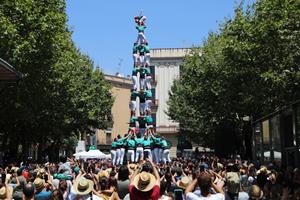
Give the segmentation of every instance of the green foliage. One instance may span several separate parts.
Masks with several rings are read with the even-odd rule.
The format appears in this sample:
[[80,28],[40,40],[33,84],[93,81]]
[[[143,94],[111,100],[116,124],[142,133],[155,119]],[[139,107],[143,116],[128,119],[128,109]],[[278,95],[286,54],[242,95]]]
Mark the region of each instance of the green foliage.
[[80,53],[73,43],[67,24],[66,7],[64,0],[3,0],[0,5],[0,57],[12,64],[19,71],[24,74],[25,78],[12,88],[6,89],[1,93],[0,104],[0,131],[8,141],[13,141],[17,144],[28,144],[37,142],[45,144],[49,141],[58,142],[79,132],[88,132],[96,128],[106,128],[108,122],[106,118],[110,111],[113,102],[110,93],[110,86],[104,79],[103,73],[99,69],[93,70],[93,63],[89,57]]
[[244,11],[243,4],[236,8],[234,18],[228,20],[222,24],[218,33],[211,33],[201,48],[194,48],[191,55],[187,56],[184,63],[181,67],[181,78],[175,82],[170,93],[169,108],[169,114],[171,118],[179,122],[182,134],[208,145],[212,146],[213,134],[220,124],[232,123],[238,129],[243,126],[242,118],[249,115],[254,120],[282,106],[290,103],[300,98],[300,73],[299,69],[300,47],[300,19],[300,3],[295,0],[275,0],[271,1],[259,0]]

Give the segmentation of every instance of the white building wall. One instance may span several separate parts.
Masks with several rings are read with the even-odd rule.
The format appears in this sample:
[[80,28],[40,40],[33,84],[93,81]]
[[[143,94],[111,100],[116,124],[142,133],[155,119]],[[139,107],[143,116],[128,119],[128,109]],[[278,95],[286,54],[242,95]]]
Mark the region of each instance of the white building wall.
[[179,124],[171,120],[169,116],[165,113],[169,110],[168,109],[167,101],[169,100],[169,93],[173,84],[174,80],[179,78],[180,72],[180,65],[182,64],[184,56],[190,52],[190,49],[182,48],[163,48],[159,49],[153,49],[150,51],[151,57],[151,65],[155,66],[155,82],[156,80],[155,93],[156,99],[158,100],[158,104],[156,112],[156,129],[158,133],[165,137],[168,141],[172,143],[172,146],[170,150],[170,157],[176,157],[177,148],[178,140],[177,134],[178,132]]
[[180,74],[180,66],[183,62],[183,58],[191,51],[187,48],[160,48],[158,49],[151,49],[150,54],[151,52],[151,65],[155,65],[155,78],[157,83],[155,88],[156,88],[155,96],[158,101],[158,105],[156,117],[156,127],[180,126],[179,124],[171,120],[167,114],[168,108],[167,102],[169,98],[169,93],[175,79],[178,79]]
[[175,79],[179,78],[179,65],[173,65],[175,64],[171,65],[164,65],[156,66],[155,68],[155,72],[157,81],[156,92],[156,96],[158,100],[158,106],[156,118],[156,126],[178,126],[178,124],[168,118],[170,117],[165,113],[168,111],[168,107],[167,102],[169,98],[169,90],[170,92],[172,86]]

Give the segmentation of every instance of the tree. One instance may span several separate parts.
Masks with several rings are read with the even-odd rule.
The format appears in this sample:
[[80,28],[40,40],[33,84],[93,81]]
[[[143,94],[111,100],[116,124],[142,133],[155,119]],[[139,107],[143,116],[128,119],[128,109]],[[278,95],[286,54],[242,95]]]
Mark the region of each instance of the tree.
[[18,0],[14,1],[4,0],[0,5],[0,56],[11,64],[26,77],[14,87],[1,93],[0,104],[0,131],[3,135],[3,141],[2,150],[9,149],[14,160],[20,143],[25,153],[30,145],[40,143],[40,147],[45,148],[50,145],[58,146],[66,138],[80,132],[90,131],[95,128],[105,128],[107,124],[106,116],[111,112],[112,100],[109,92],[110,86],[104,79],[103,74],[100,70],[94,70],[93,62],[88,56],[81,54],[74,44],[71,38],[71,32],[68,28],[64,0],[41,0],[37,1],[25,0]]
[[[231,136],[238,139],[245,124],[242,119],[245,116],[251,116],[253,120],[267,114],[277,108],[294,101],[300,97],[299,83],[300,79],[299,68],[299,22],[298,17],[300,13],[299,2],[292,0],[279,0],[269,1],[259,0],[245,10],[243,3],[236,8],[234,18],[226,21],[222,24],[218,33],[211,33],[201,48],[195,48],[190,56],[187,56],[181,70],[181,78],[173,84],[169,102],[169,116],[180,123],[181,132],[186,135],[207,145],[214,146],[212,142],[216,138],[215,134],[226,139],[229,134],[235,133]],[[240,144],[238,140],[233,145],[236,149],[231,149],[228,153],[235,153]]]

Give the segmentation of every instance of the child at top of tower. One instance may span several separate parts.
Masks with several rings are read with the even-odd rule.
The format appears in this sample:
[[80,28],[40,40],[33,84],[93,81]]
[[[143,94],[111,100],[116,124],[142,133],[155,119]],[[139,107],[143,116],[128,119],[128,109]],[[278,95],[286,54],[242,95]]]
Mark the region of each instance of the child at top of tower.
[[143,15],[141,19],[136,21],[137,25],[136,24],[136,28],[138,31],[138,36],[136,42],[136,43],[141,44],[144,42],[146,42],[146,38],[144,34],[144,29],[145,31],[146,27],[144,24],[143,16],[144,17]]
[[139,15],[141,16],[135,16],[134,19],[136,24],[139,25],[144,25],[145,24],[146,16]]

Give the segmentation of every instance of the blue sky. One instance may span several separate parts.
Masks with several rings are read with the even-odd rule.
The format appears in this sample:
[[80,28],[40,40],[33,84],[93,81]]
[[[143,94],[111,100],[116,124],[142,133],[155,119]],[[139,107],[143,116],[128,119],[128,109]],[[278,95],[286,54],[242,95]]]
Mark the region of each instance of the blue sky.
[[[67,12],[69,20],[68,24],[73,32],[72,37],[77,47],[84,53],[89,55],[93,60],[95,65],[99,65],[106,74],[114,74],[118,71],[125,75],[130,74],[133,66],[132,57],[132,45],[136,38],[137,34],[133,17],[142,11],[147,18],[146,24],[147,28],[145,34],[149,42],[150,48],[166,48],[191,47],[193,44],[199,46],[207,36],[209,32],[218,30],[219,24],[224,21],[224,17],[233,17],[234,8],[240,0],[151,0],[147,1],[129,0],[111,0],[107,1],[101,0],[67,0]],[[121,60],[121,67],[118,66]]]

